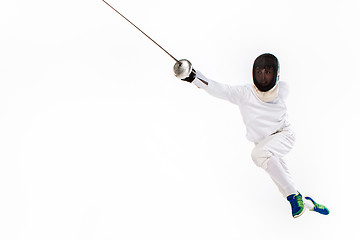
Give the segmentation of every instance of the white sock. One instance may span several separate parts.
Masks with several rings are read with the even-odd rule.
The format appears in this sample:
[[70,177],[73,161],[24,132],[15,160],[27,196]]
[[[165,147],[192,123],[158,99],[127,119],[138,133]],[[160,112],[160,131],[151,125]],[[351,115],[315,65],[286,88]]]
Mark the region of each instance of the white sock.
[[313,202],[304,198],[303,201],[306,208],[311,210],[315,207],[313,203],[311,203]]

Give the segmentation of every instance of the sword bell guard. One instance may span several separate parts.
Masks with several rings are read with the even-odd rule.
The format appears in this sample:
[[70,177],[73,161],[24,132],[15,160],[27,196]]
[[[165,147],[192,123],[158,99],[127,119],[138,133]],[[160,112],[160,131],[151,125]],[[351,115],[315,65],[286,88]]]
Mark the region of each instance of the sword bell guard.
[[182,59],[178,61],[177,61],[174,66],[173,69],[174,73],[177,78],[183,79],[189,77],[192,70],[192,66],[191,62],[186,59]]

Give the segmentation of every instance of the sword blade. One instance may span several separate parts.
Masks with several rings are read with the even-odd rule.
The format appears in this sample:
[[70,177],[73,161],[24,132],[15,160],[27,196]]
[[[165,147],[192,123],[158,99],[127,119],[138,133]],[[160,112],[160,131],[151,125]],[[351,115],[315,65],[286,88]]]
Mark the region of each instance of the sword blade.
[[101,0],[106,4],[121,16],[126,20],[138,30],[148,38],[159,47],[173,59],[177,62],[179,62],[178,60],[167,51],[161,46],[150,37],[138,27],[122,14],[107,2],[105,0]]

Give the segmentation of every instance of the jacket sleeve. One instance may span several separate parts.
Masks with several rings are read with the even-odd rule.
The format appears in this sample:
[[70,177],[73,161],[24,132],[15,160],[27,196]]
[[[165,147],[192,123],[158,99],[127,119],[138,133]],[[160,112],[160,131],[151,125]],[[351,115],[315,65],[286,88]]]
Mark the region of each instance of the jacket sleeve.
[[203,89],[208,93],[213,96],[217,98],[225,100],[237,105],[239,105],[243,96],[243,87],[241,86],[233,86],[225,84],[220,83],[207,78],[202,74],[198,71],[196,73],[196,77],[193,82],[193,84],[197,86],[198,88]]

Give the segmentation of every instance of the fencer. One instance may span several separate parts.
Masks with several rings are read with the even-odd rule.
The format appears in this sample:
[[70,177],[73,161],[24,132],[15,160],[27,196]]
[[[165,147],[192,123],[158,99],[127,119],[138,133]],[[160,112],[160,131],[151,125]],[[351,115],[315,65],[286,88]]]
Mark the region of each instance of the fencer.
[[309,196],[302,197],[292,178],[284,157],[292,149],[295,142],[295,136],[287,117],[287,109],[285,101],[289,91],[287,83],[280,80],[280,65],[278,59],[272,54],[266,53],[257,57],[254,62],[252,71],[253,83],[235,86],[224,84],[210,79],[194,69],[189,61],[181,60],[174,65],[174,72],[177,77],[184,81],[192,83],[199,88],[204,90],[212,96],[231,102],[239,107],[246,130],[246,138],[255,144],[251,154],[251,158],[256,165],[266,171],[277,186],[282,194],[290,203],[293,217],[296,218],[302,215],[306,209],[325,215],[329,215],[329,210],[323,205],[316,202]]

